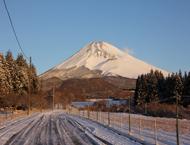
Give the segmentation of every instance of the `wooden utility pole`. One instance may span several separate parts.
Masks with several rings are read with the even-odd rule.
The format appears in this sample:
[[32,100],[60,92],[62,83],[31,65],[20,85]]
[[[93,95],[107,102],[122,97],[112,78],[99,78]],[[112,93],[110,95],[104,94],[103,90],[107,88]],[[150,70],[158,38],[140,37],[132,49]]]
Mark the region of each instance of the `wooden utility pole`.
[[129,129],[129,135],[131,132],[131,115],[130,117],[131,109],[131,99],[129,95],[129,102],[128,103],[129,107],[128,105],[129,109],[129,113],[128,118],[129,116],[128,121],[129,125],[128,123]]
[[31,69],[32,59],[30,56],[29,63],[29,78],[28,91],[28,110],[27,115],[30,115],[30,109],[31,105],[30,107],[31,93]]
[[108,99],[108,126],[110,126],[110,107],[109,96]]
[[157,142],[158,139],[157,138],[157,121],[155,117],[154,124],[154,132],[155,144],[155,145],[159,144]]
[[145,102],[145,115],[147,115],[147,102]]
[[43,95],[42,90],[42,79],[40,79],[40,111],[42,114],[42,93]]
[[178,111],[179,97],[180,96],[176,95],[176,144],[179,145],[179,125],[178,121],[179,115]]
[[141,133],[141,127],[142,121],[141,123],[141,118],[140,116],[139,125],[139,131],[140,139],[142,139],[141,136],[142,138]]
[[87,109],[87,116],[89,120],[90,118],[90,114],[89,105],[89,101],[88,104],[88,109],[87,107],[88,111]]
[[54,103],[55,91],[55,86],[53,86],[52,93],[52,112],[54,109]]

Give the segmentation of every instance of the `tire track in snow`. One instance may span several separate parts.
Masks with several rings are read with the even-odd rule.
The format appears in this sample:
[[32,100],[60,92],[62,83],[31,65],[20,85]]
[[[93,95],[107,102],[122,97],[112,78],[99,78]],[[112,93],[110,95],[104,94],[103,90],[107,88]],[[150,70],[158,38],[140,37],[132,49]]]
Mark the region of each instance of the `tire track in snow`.
[[101,138],[92,133],[91,131],[84,126],[78,122],[69,118],[70,119],[69,122],[73,124],[72,125],[78,128],[79,129],[83,132],[85,132],[85,134],[89,137],[87,138],[91,140],[91,142],[94,142],[92,143],[97,144],[98,141],[100,145],[101,143],[103,145],[104,144],[108,145],[112,145],[112,144]]
[[40,124],[43,118],[43,116],[41,116],[41,117],[37,119],[32,121],[29,125],[29,126],[24,127],[23,129],[13,136],[7,141],[5,145],[16,145],[29,144],[29,143],[31,140],[31,138],[26,138],[26,137],[31,135],[32,133],[36,131],[36,130]]
[[85,134],[84,132],[80,131],[77,127],[72,125],[69,121],[67,117],[66,119],[65,115],[64,118],[61,119],[62,129],[64,129],[64,131],[67,135],[68,136],[71,138],[72,142],[72,144],[76,144],[79,145],[77,144],[88,145],[93,145],[89,140]]
[[17,133],[29,124],[33,122],[35,119],[36,118],[37,118],[39,114],[36,114],[29,117],[25,117],[20,119],[15,120],[11,122],[10,121],[4,124],[5,126],[1,129],[0,130],[0,144],[3,144],[14,135]]
[[[0,130],[1,135],[5,134],[4,135],[6,136],[8,131],[12,132],[16,129],[20,129],[18,131],[13,134],[8,138],[6,143],[1,142],[1,138],[0,140],[0,144],[3,145],[3,144],[8,145],[111,145],[114,143],[108,139],[113,138],[111,137],[115,138],[113,133],[109,133],[109,129],[107,130],[108,132],[107,136],[102,137],[97,134],[94,133],[94,130],[97,126],[99,130],[105,132],[104,128],[98,126],[92,124],[92,126],[87,125],[93,123],[89,120],[85,120],[87,124],[85,124],[80,121],[81,120],[74,117],[68,115],[62,112],[55,111],[53,112],[48,112],[44,113],[31,117],[29,117],[25,119],[19,123],[12,123],[12,125],[9,125],[2,130]],[[22,123],[23,122],[27,123],[20,128],[19,127]],[[129,143],[129,140],[125,140],[128,141]]]

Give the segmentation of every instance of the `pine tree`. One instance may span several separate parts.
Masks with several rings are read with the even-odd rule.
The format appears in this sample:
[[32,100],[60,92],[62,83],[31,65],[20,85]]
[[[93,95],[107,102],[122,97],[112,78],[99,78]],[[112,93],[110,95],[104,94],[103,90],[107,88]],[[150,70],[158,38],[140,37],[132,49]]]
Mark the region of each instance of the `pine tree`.
[[0,95],[4,95],[3,96],[7,94],[8,94],[9,90],[7,90],[8,88],[8,86],[6,74],[5,62],[4,57],[1,53],[0,55]]
[[148,103],[150,102],[157,101],[159,99],[158,94],[158,81],[156,76],[153,70],[150,70],[152,71],[148,74],[147,75],[147,93],[148,93],[146,102]]
[[6,56],[6,60],[7,66],[9,73],[8,75],[10,75],[9,83],[10,85],[10,93],[18,94],[18,92],[20,88],[20,82],[21,84],[19,77],[19,69],[16,63],[16,62],[13,57],[12,53],[9,51],[8,51]]
[[183,94],[187,96],[190,96],[190,71],[187,76],[185,78],[184,86],[184,90]]
[[178,74],[177,75],[179,76],[182,81],[183,81],[183,77],[181,69],[180,69]]
[[185,82],[188,76],[186,71],[185,71],[183,79],[184,81]]
[[22,54],[19,54],[17,57],[16,61],[17,69],[17,73],[19,80],[19,86],[17,92],[17,93],[21,95],[26,94],[27,94],[28,90],[28,79],[29,81],[27,70],[28,72],[28,65]]
[[165,79],[163,73],[160,71],[155,71],[155,75],[157,79],[157,90],[159,99],[162,100],[164,98],[165,84]]
[[6,73],[6,77],[8,85],[7,87],[8,91],[8,94],[13,93],[14,88],[13,85],[13,79],[15,75],[14,65],[14,61],[12,53],[9,51],[8,51],[5,57],[5,68],[7,72]]
[[30,76],[31,84],[31,93],[36,94],[39,90],[39,82],[36,70],[35,66],[32,64],[30,69],[29,67],[29,71],[30,75],[28,76]]
[[[174,73],[171,77],[170,84],[170,98],[171,98],[179,97],[179,100],[181,100],[181,98],[183,91],[183,87],[184,87],[181,79],[180,76],[175,74],[174,76]],[[174,102],[175,104],[175,101]]]
[[147,92],[146,88],[147,84],[146,79],[146,75],[142,75],[138,77],[136,84],[135,95],[135,99],[134,97],[135,101],[135,104],[138,105],[142,105],[146,102]]
[[136,87],[134,97],[134,103],[135,105],[139,105],[138,102],[138,101],[140,97],[140,76],[138,76],[136,83]]

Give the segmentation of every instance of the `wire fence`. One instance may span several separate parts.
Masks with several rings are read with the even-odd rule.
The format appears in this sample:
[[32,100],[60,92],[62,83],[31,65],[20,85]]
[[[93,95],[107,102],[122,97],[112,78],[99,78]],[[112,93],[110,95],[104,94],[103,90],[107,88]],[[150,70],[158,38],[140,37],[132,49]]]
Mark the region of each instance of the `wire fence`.
[[[126,134],[146,142],[153,144],[176,144],[176,119],[168,118],[150,117],[141,115],[124,113],[103,112],[89,111],[83,111],[75,109],[69,112],[73,114],[81,117],[90,119],[113,129],[117,130],[122,133]],[[180,145],[190,145],[190,120],[181,120],[180,118],[179,123],[179,133]]]
[[8,111],[4,112],[0,112],[0,127],[2,125],[7,121],[9,121],[17,118],[26,116],[27,114],[27,112],[25,111],[13,111],[15,112],[11,111]]
[[[86,118],[99,123],[105,126],[115,130],[119,131],[119,133],[128,135],[142,141],[146,141],[147,143],[154,144],[160,144],[158,145],[167,144],[176,144],[176,120],[171,118],[167,118],[151,117],[141,115],[124,113],[105,112],[97,111],[91,111],[74,109],[70,109],[68,113],[79,116],[82,118]],[[190,120],[183,120],[179,119],[179,137],[180,145],[190,145]],[[23,117],[27,116],[27,111],[21,111],[11,112],[7,111],[6,113],[0,113],[0,129],[2,125],[3,127],[4,122],[16,119],[16,118]]]
[[[22,117],[26,117],[29,116],[28,113],[27,109],[26,111],[20,110],[12,111],[14,110],[9,110],[7,111],[0,111],[0,128],[4,126],[4,124],[8,121],[15,120]],[[35,110],[35,109],[31,111],[31,114],[35,113],[40,112],[39,110]],[[46,110],[44,112],[48,111],[50,110]]]

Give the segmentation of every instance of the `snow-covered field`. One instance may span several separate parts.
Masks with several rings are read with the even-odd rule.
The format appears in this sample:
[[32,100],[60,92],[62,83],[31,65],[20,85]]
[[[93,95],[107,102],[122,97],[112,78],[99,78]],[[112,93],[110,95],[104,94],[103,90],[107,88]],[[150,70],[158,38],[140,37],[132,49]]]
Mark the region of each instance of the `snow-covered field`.
[[[114,131],[127,136],[127,135],[135,140],[139,140],[144,141],[145,144],[149,144],[170,145],[175,145],[176,143],[176,119],[166,118],[153,117],[149,117],[141,115],[133,114],[130,115],[131,129],[130,136],[129,133],[129,114],[125,113],[110,113],[110,123],[109,128],[110,128]],[[190,120],[187,120],[183,119],[185,120],[179,120],[179,135],[180,145],[190,145]],[[76,115],[80,114],[80,116],[87,118],[89,118],[106,126],[108,126],[108,112],[90,112],[88,117],[88,112],[86,111],[81,111],[77,113],[76,109],[75,111]]]
[[37,113],[34,114],[29,117],[23,117],[15,120],[4,122],[6,123],[1,124],[0,131],[0,144],[3,145],[58,145],[71,145],[75,144],[80,145],[101,144],[101,145],[105,144],[132,145],[137,144],[141,144],[134,141],[123,135],[121,135],[106,127],[100,124],[87,119],[67,114],[62,111],[53,111],[55,112]]

